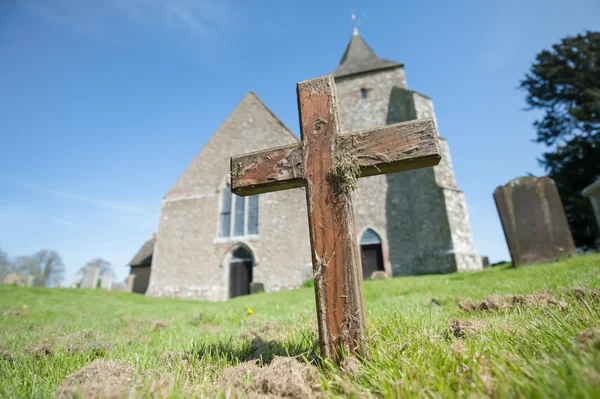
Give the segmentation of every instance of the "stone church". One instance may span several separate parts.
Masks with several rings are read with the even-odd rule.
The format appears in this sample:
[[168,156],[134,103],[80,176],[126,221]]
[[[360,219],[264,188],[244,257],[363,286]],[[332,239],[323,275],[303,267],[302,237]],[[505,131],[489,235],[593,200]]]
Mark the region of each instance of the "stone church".
[[[201,299],[218,301],[249,293],[251,283],[262,283],[267,292],[295,288],[311,277],[311,262],[305,193],[303,188],[245,197],[232,195],[229,184],[230,156],[293,143],[299,140],[269,109],[254,92],[249,92],[227,118],[163,198],[157,235],[146,242],[130,263],[132,273],[144,277],[136,290],[150,295]],[[477,270],[482,268],[482,260],[474,248],[464,193],[457,188],[447,141],[441,137],[442,162],[434,167],[361,179],[354,195],[354,212],[364,279],[377,270],[395,276]],[[332,73],[337,85],[342,132],[353,132],[414,119],[435,118],[432,99],[408,88],[403,64],[379,58],[355,30],[338,67]]]

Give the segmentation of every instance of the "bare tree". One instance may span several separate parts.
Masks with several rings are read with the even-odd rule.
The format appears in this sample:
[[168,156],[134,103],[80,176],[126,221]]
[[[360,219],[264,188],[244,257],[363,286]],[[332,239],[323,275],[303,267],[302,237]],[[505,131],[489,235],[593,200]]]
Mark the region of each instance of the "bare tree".
[[8,256],[4,251],[0,250],[0,281],[2,281],[7,274],[14,271],[14,266],[12,262],[10,260]]
[[38,286],[42,285],[43,280],[39,261],[32,256],[19,256],[14,258],[13,265],[13,269],[19,274],[23,276],[30,275],[34,277],[33,284],[34,286]]
[[65,271],[64,264],[59,254],[53,250],[40,250],[32,256],[37,262],[39,266],[39,278],[36,279],[39,286],[50,286],[58,284],[63,278]]
[[78,274],[79,274],[83,273],[86,268],[90,266],[94,266],[99,268],[100,270],[100,275],[109,274],[114,276],[114,272],[113,272],[111,263],[107,261],[102,258],[95,258],[86,263],[86,265],[80,268]]

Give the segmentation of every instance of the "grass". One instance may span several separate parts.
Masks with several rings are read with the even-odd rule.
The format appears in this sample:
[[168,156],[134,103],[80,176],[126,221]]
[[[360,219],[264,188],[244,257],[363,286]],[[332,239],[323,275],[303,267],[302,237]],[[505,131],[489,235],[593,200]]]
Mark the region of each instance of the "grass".
[[[153,298],[128,293],[91,290],[26,288],[0,285],[0,397],[55,397],[61,381],[96,359],[120,361],[132,367],[145,384],[141,393],[174,397],[227,395],[214,390],[224,369],[257,358],[266,365],[276,356],[291,356],[317,366],[321,395],[328,397],[521,397],[541,398],[600,397],[600,294],[591,290],[600,288],[600,255],[577,257],[550,265],[540,265],[514,269],[504,266],[478,272],[403,278],[365,282],[370,357],[353,368],[340,369],[319,359],[317,338],[314,330],[315,308],[313,288],[243,297],[220,303]],[[509,309],[463,311],[456,303],[479,300],[491,294],[528,294],[548,292]],[[574,295],[570,289],[584,286],[587,295]]]

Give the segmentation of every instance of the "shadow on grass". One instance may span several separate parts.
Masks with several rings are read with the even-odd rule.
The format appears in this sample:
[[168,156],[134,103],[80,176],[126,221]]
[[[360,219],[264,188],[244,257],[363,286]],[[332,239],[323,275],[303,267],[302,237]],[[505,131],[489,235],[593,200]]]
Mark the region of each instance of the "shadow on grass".
[[281,342],[274,340],[265,340],[261,337],[257,335],[251,340],[237,340],[232,337],[228,340],[213,344],[202,343],[193,347],[189,354],[202,360],[212,361],[217,360],[223,360],[229,363],[244,362],[258,360],[265,365],[270,363],[277,356],[294,357],[311,363],[315,363],[319,362],[319,350],[318,339],[310,335],[303,335],[301,342]]

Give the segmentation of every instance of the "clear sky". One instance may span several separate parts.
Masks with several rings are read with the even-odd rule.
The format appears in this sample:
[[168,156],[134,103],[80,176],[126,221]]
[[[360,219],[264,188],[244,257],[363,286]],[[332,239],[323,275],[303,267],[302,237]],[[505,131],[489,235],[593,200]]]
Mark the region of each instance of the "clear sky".
[[298,133],[295,83],[331,72],[337,65],[352,34],[351,9],[358,16],[360,34],[380,57],[405,63],[408,86],[433,98],[441,135],[449,140],[458,185],[466,194],[476,248],[493,261],[510,259],[492,197],[495,187],[525,173],[543,174],[536,159],[545,148],[532,142],[534,113],[524,111],[524,93],[516,88],[537,53],[568,35],[600,29],[600,3],[596,0],[415,1],[217,0],[0,0],[0,247],[11,256],[28,255],[40,249],[55,249],[62,255],[68,270],[66,282],[71,282],[76,270],[92,258],[102,257],[111,262],[120,281],[129,273],[126,264],[157,226],[161,199],[207,140],[249,90],[255,91],[292,131]]

